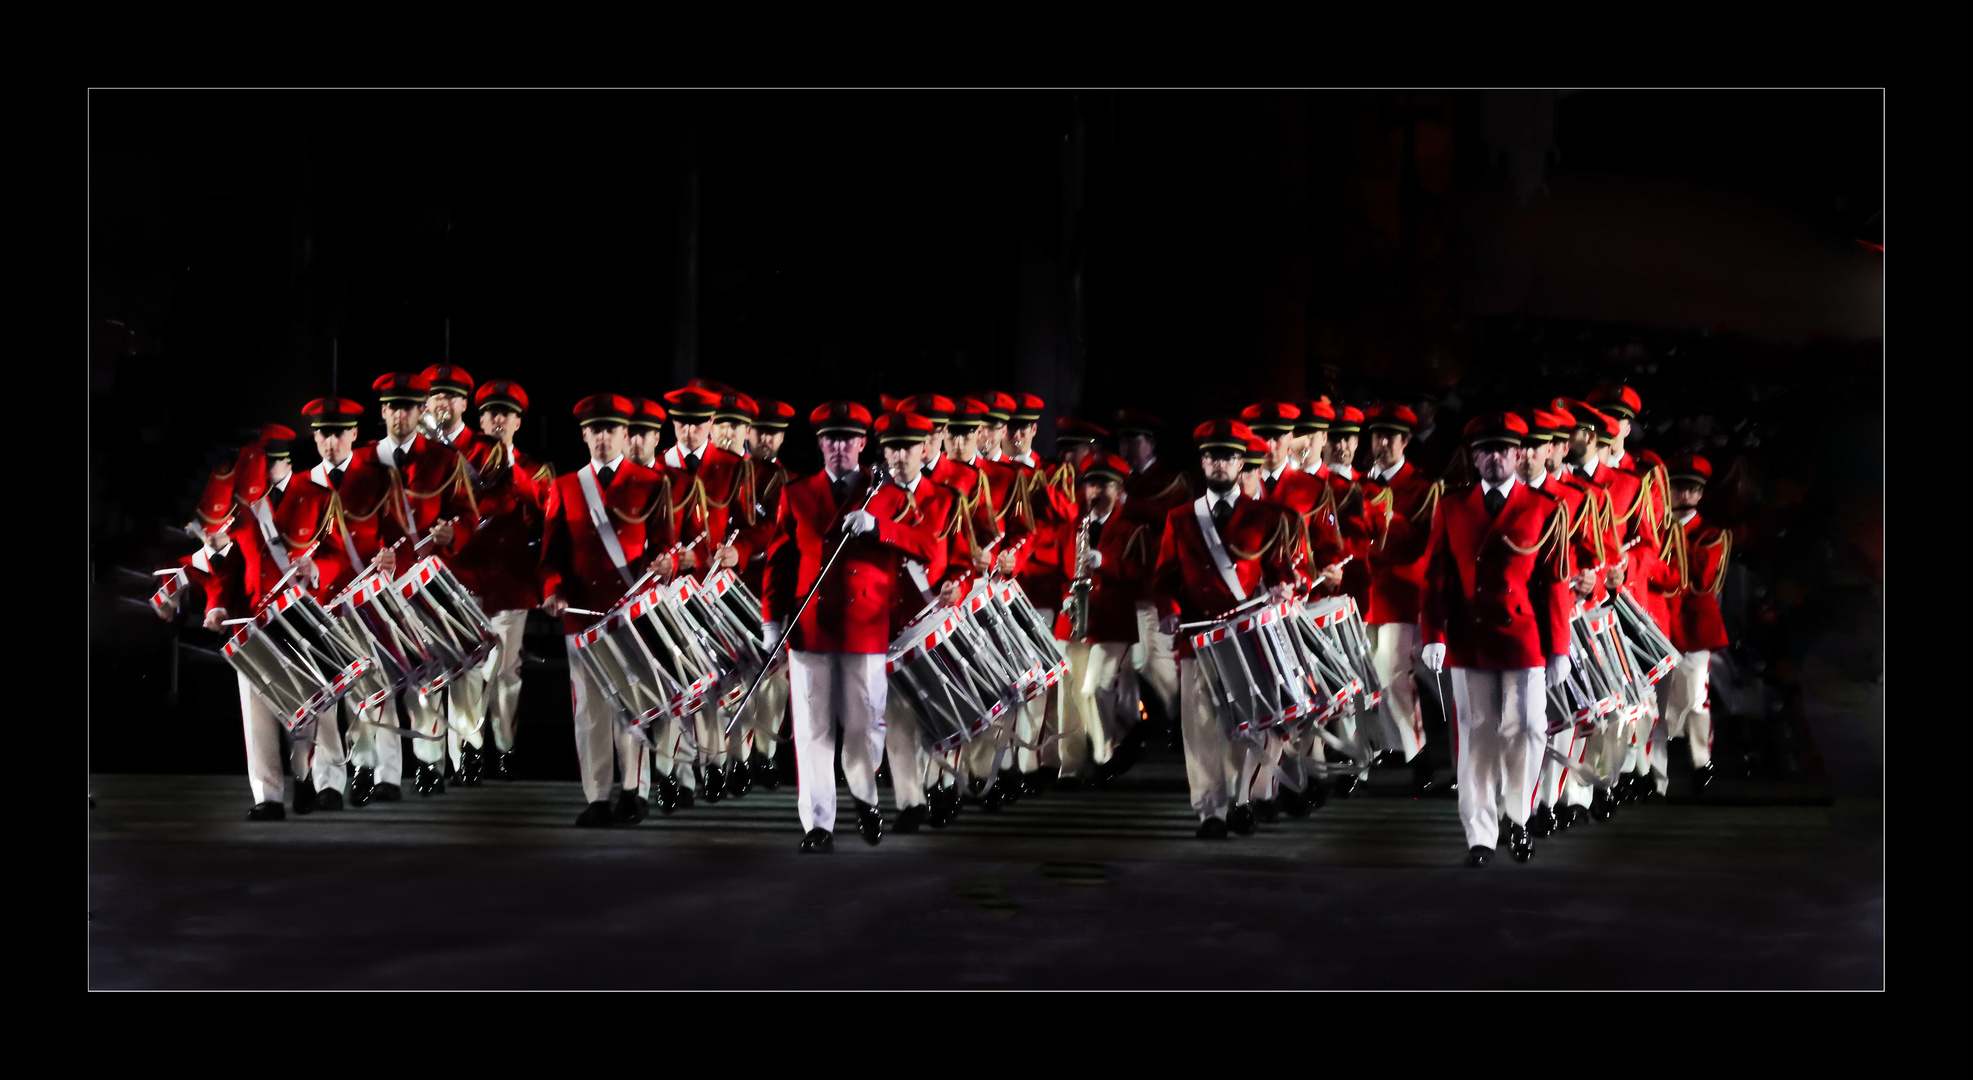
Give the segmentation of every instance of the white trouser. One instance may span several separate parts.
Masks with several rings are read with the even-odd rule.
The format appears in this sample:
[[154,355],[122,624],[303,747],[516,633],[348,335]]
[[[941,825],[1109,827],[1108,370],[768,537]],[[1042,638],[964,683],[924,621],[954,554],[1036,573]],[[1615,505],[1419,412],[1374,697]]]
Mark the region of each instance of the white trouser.
[[[484,748],[487,728],[492,728],[495,749],[503,753],[513,749],[521,681],[522,647],[527,614],[526,610],[495,612],[488,617],[500,640],[483,663],[460,677],[448,695],[449,718],[448,751],[455,766],[460,760],[462,745]],[[460,691],[461,683],[474,683],[470,690]]]
[[1010,716],[1004,714],[984,731],[975,737],[962,748],[959,755],[961,768],[968,780],[990,780],[1000,768],[1008,766],[1004,752],[1010,744],[1012,721]]
[[355,767],[373,769],[373,783],[402,785],[402,749],[403,736],[399,734],[400,701],[407,710],[413,701],[421,697],[414,689],[408,688],[374,706],[356,713],[354,718],[364,722],[352,724],[350,758]]
[[1414,758],[1425,745],[1425,734],[1414,675],[1420,652],[1419,628],[1416,623],[1379,623],[1368,626],[1373,648],[1373,663],[1385,690],[1380,708],[1384,711],[1388,729],[1393,730],[1399,743],[1390,749],[1401,749],[1407,762]]
[[[1179,692],[1179,684],[1174,635],[1159,632],[1157,610],[1152,603],[1138,603],[1136,607],[1141,649],[1132,651],[1143,655],[1138,671],[1142,683],[1159,701],[1165,716],[1173,716]],[[1137,657],[1133,655],[1133,664],[1138,665]]]
[[1179,714],[1191,803],[1201,820],[1227,817],[1233,793],[1241,784],[1246,744],[1240,744],[1241,758],[1236,762],[1235,751],[1214,709],[1210,691],[1196,657],[1178,660],[1179,684]]
[[1059,715],[1060,733],[1057,745],[1063,777],[1084,777],[1092,760],[1097,766],[1110,761],[1116,742],[1129,725],[1127,719],[1118,715],[1120,704],[1116,686],[1130,647],[1128,643],[1066,643],[1069,668],[1064,677],[1065,699]]
[[1288,743],[1278,731],[1271,730],[1262,735],[1259,743],[1243,740],[1231,744],[1232,755],[1243,763],[1237,782],[1233,800],[1236,805],[1253,801],[1271,801],[1278,797],[1279,779],[1275,770],[1280,764]]
[[575,740],[585,800],[591,803],[609,801],[621,771],[622,789],[647,794],[650,781],[650,762],[644,737],[628,725],[620,722],[615,704],[583,663],[572,635],[565,635],[565,646],[570,672]]
[[1680,662],[1660,683],[1657,689],[1667,738],[1687,737],[1692,761],[1694,767],[1702,767],[1711,763],[1713,728],[1710,707],[1709,682],[1711,651],[1698,650],[1684,654]]
[[770,759],[774,756],[782,720],[786,716],[789,696],[787,672],[783,669],[764,678],[747,706],[742,723],[735,730],[734,740],[729,741],[729,754],[739,755],[734,760],[743,760],[753,752],[758,751]]
[[[1576,800],[1564,796],[1566,792],[1587,787],[1575,780],[1561,764],[1545,753],[1535,800],[1537,806],[1555,807]],[[1582,761],[1587,751],[1591,736],[1580,735],[1572,723],[1562,731],[1548,737],[1547,746],[1572,761]]]
[[887,729],[885,752],[888,758],[895,806],[899,810],[926,803],[926,757],[915,716],[904,695],[887,695],[885,710]]
[[1499,814],[1503,808],[1511,822],[1525,825],[1543,758],[1542,748],[1546,741],[1544,668],[1497,670],[1452,668],[1452,685],[1458,721],[1455,738],[1459,812],[1469,846],[1495,848],[1499,832]]
[[[471,689],[460,689],[448,686],[427,694],[418,693],[415,689],[407,689],[403,695],[408,722],[411,729],[429,736],[439,736],[447,722],[448,708],[446,704],[447,699],[469,698],[463,707],[468,710],[477,696]],[[447,739],[438,738],[411,739],[414,757],[423,764],[436,764],[444,759]],[[473,676],[468,672],[462,679],[470,682]]]
[[875,774],[886,740],[885,712],[888,688],[884,655],[790,651],[790,700],[798,768],[798,808],[804,833],[819,828],[833,832],[836,815],[835,757],[838,727],[842,732],[842,767],[852,796],[871,806],[878,802]]
[[[1045,765],[1059,759],[1054,744],[1044,744],[1050,729],[1060,731],[1060,699],[1064,691],[1060,680],[1034,700],[1020,703],[1014,723],[1015,751],[1015,765],[1022,773],[1037,772]],[[1043,626],[1053,626],[1054,611],[1036,608]]]
[[312,740],[291,740],[288,767],[284,768],[281,747],[284,723],[265,699],[253,690],[245,676],[238,676],[249,785],[256,804],[283,801],[286,776],[309,776],[318,792],[332,788],[340,792],[346,787],[345,756],[334,709],[317,718]]

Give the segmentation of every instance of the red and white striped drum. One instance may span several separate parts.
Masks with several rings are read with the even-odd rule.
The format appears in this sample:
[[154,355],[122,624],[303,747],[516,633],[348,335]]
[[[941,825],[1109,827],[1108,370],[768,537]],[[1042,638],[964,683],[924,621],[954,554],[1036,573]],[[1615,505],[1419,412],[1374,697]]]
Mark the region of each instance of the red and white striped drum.
[[222,646],[222,655],[281,716],[285,726],[292,731],[308,723],[335,704],[375,663],[310,596],[296,588],[289,588],[274,597],[256,616],[241,625]]
[[891,694],[899,695],[913,713],[928,752],[948,752],[979,735],[1008,711],[1013,694],[1004,674],[992,674],[978,670],[975,660],[961,644],[972,621],[965,609],[939,606],[907,625],[894,641],[885,661]]

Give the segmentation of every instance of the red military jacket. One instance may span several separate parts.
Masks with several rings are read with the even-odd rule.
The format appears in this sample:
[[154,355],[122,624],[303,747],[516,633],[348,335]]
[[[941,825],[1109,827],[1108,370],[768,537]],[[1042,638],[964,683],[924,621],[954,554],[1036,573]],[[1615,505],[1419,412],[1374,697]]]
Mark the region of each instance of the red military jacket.
[[1621,544],[1612,529],[1607,490],[1572,473],[1559,471],[1549,474],[1543,489],[1562,501],[1569,515],[1570,573],[1592,570],[1594,583],[1587,604],[1602,604],[1607,598],[1607,589],[1603,580],[1603,571],[1618,561]]
[[1334,510],[1334,498],[1327,483],[1328,471],[1322,466],[1322,471],[1314,474],[1295,468],[1286,468],[1274,481],[1262,480],[1263,499],[1294,511],[1302,522],[1302,532],[1306,540],[1302,564],[1297,570],[1302,577],[1312,578],[1325,568],[1338,562],[1348,553],[1342,542]]
[[[946,579],[963,580],[966,574],[950,560],[950,537],[941,534],[941,529],[953,523],[959,498],[958,493],[950,487],[922,477],[906,498],[906,520],[921,521],[933,531],[933,558],[921,561],[908,556],[898,559],[898,574],[888,633],[893,641],[911,619],[937,600],[939,588]],[[887,486],[898,487],[894,482],[886,481]]]
[[687,473],[683,469],[684,456],[678,444],[669,448],[660,460],[671,470],[675,518],[675,532],[680,542],[691,541],[703,535],[707,538],[695,549],[698,565],[705,566],[715,548],[725,541],[735,525],[744,524],[750,515],[742,512],[735,521],[734,504],[744,488],[743,477],[745,462],[740,456],[708,444],[701,448],[700,462],[695,472]]
[[196,587],[204,600],[203,612],[223,608],[231,618],[247,617],[257,613],[262,606],[259,595],[246,591],[245,582],[250,552],[237,542],[229,544],[225,552],[216,556],[204,548],[177,561],[184,570],[191,586]]
[[955,495],[951,519],[943,530],[947,540],[948,578],[965,582],[973,577],[972,557],[975,551],[987,548],[1001,531],[990,501],[984,496],[981,470],[974,465],[963,464],[946,455],[941,455],[926,477],[951,489]]
[[[461,454],[440,442],[418,433],[414,438],[407,465],[403,471],[380,459],[376,442],[354,451],[340,488],[332,498],[329,512],[338,529],[348,531],[358,555],[366,564],[384,547],[407,541],[399,551],[400,564],[408,566],[410,559],[440,553],[449,561],[469,542],[477,521],[478,509]],[[441,518],[454,519],[454,539],[442,549],[415,546]]]
[[[885,481],[866,507],[879,523],[875,532],[850,539],[798,625],[786,629],[790,648],[803,651],[869,654],[888,652],[896,609],[908,605],[923,606],[916,594],[899,587],[908,578],[901,561],[908,558],[942,569],[943,543],[937,537],[936,500],[918,500],[895,484]],[[827,471],[784,486],[778,507],[775,534],[768,550],[762,595],[763,619],[784,625],[816,582],[840,535],[836,530],[842,516],[862,503],[869,481],[867,472],[852,487],[846,507],[836,505]]]
[[462,582],[479,600],[486,613],[532,609],[541,603],[538,578],[539,546],[545,519],[543,504],[554,479],[553,467],[537,462],[522,451],[511,451],[498,439],[479,435],[463,448],[468,461],[478,471],[477,499],[481,524],[451,565]]
[[775,512],[782,488],[796,477],[778,459],[765,463],[749,455],[742,462],[739,484],[732,509],[733,525],[740,531],[735,546],[740,558],[739,571],[742,580],[758,596],[764,575],[766,551],[775,530]]
[[996,558],[999,553],[1011,550],[1016,554],[1015,574],[1023,573],[1028,558],[1033,525],[1028,515],[1016,511],[1014,496],[1021,477],[1021,466],[976,455],[970,463],[962,463],[976,471],[978,478],[974,497],[980,516],[977,520],[991,520],[993,530],[979,537],[982,544],[993,544],[995,536],[1000,536],[999,545],[993,548]]
[[[1213,558],[1196,509],[1207,495],[1166,514],[1150,590],[1161,615],[1176,614],[1190,623],[1218,618],[1241,603],[1220,573]],[[1272,585],[1296,582],[1295,556],[1303,541],[1297,515],[1276,503],[1240,497],[1223,531],[1222,545],[1247,599]],[[1176,654],[1182,658],[1192,656],[1189,634],[1179,634]]]
[[[330,486],[328,464],[320,462],[306,473],[297,472],[292,475],[282,502],[272,515],[280,539],[292,559],[316,544],[312,557],[318,576],[312,595],[325,605],[345,589],[355,575],[344,539],[340,516],[333,512],[339,506],[337,489]],[[347,466],[354,469],[356,462],[354,453]]]
[[1644,478],[1603,462],[1586,481],[1602,488],[1608,498],[1607,514],[1611,531],[1625,544],[1633,544],[1623,555],[1626,568],[1625,591],[1650,614],[1662,631],[1669,632],[1669,610],[1661,594],[1655,594],[1648,583],[1662,579],[1665,568],[1657,549],[1659,539],[1653,527],[1656,521],[1653,499]]
[[1498,516],[1487,514],[1480,483],[1449,490],[1440,498],[1431,528],[1420,623],[1422,644],[1446,644],[1448,666],[1485,670],[1507,670],[1543,667],[1549,656],[1567,654],[1572,603],[1556,585],[1567,578],[1562,504],[1554,497],[1515,482]]
[[1330,470],[1325,476],[1331,499],[1332,535],[1324,538],[1321,547],[1327,548],[1332,543],[1341,549],[1335,558],[1348,555],[1353,557],[1344,567],[1340,591],[1349,594],[1367,618],[1370,610],[1371,579],[1370,554],[1383,538],[1391,515],[1392,497],[1383,485],[1364,480],[1360,471],[1350,480]]
[[1424,585],[1425,559],[1434,509],[1443,489],[1408,460],[1382,484],[1389,497],[1388,514],[1384,517],[1382,535],[1368,547],[1367,562],[1370,584],[1364,618],[1367,623],[1417,623]]
[[1014,460],[1010,463],[1019,470],[1010,499],[1006,518],[1016,518],[1030,539],[1023,552],[1022,564],[1017,571],[1017,579],[1030,600],[1038,606],[1054,602],[1062,595],[1068,579],[1063,563],[1066,554],[1058,547],[1059,527],[1066,522],[1073,521],[1078,513],[1075,499],[1050,482],[1046,463],[1037,458],[1036,465]]
[[1670,637],[1674,647],[1683,652],[1723,649],[1730,645],[1720,612],[1718,597],[1724,586],[1731,549],[1731,532],[1704,524],[1697,511],[1682,525],[1673,518],[1667,521],[1664,546],[1671,569],[1670,580],[1660,587],[1668,602],[1671,615]]
[[[1140,637],[1135,607],[1149,584],[1156,566],[1164,519],[1136,510],[1127,497],[1123,505],[1113,510],[1107,521],[1091,526],[1090,549],[1101,554],[1100,564],[1091,575],[1090,606],[1087,635],[1080,639],[1070,638],[1071,621],[1065,608],[1068,593],[1065,586],[1054,631],[1057,639],[1099,643],[1137,643]],[[1074,520],[1060,524],[1057,545],[1070,576],[1075,573],[1077,538],[1083,521],[1090,516],[1084,507]]]
[[1189,503],[1204,492],[1195,484],[1192,475],[1154,458],[1143,470],[1134,473],[1124,482],[1124,490],[1128,498],[1139,505],[1143,513],[1154,514],[1160,519],[1174,509]]
[[[580,479],[584,472],[597,475],[594,461],[573,473],[554,478],[544,509],[545,517],[537,579],[542,597],[560,596],[571,606],[606,613],[626,594],[627,587],[591,517]],[[606,487],[598,489],[633,580],[642,576],[656,558],[668,555],[673,541],[670,485],[665,474],[624,457]],[[596,616],[563,615],[564,633],[574,633],[598,621]],[[676,572],[675,557],[663,568],[666,573]]]

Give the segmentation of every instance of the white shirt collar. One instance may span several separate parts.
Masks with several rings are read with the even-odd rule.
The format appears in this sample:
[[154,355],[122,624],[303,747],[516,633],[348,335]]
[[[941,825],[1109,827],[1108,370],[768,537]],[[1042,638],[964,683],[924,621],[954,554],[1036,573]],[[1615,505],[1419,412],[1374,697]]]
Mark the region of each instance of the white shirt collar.
[[1499,492],[1511,496],[1511,488],[1521,481],[1517,473],[1510,473],[1506,480],[1497,485],[1491,484],[1482,479],[1481,484],[1484,493]]
[[1546,471],[1544,468],[1535,479],[1526,482],[1531,489],[1540,490],[1543,486],[1547,477]]
[[1696,509],[1689,509],[1681,511],[1674,511],[1678,521],[1681,525],[1687,524],[1697,513]]
[[1403,469],[1405,462],[1401,457],[1398,462],[1387,470],[1382,466],[1373,464],[1366,474],[1368,479],[1381,482],[1390,479]]
[[393,464],[394,452],[398,449],[403,449],[408,455],[414,448],[417,435],[415,432],[400,443],[395,441],[387,435],[379,441],[377,448],[379,460],[386,464]]
[[1010,459],[1010,460],[1031,466],[1037,465],[1037,458],[1031,449],[1030,451],[1024,454]]
[[1354,479],[1355,475],[1352,466],[1345,464],[1327,463],[1329,470],[1345,479]]
[[923,470],[927,473],[935,469],[937,465],[942,459],[943,455],[935,451],[928,459],[923,466]]
[[280,490],[284,491],[294,474],[291,471],[288,476],[283,477],[281,480],[271,485],[270,490]]
[[609,462],[597,463],[593,458],[590,464],[593,469],[600,474],[601,470],[607,468],[615,470],[620,470],[625,460],[625,455],[621,453]]
[[1584,464],[1576,467],[1579,473],[1586,477],[1593,477],[1600,463],[1600,453],[1593,452],[1586,457]]
[[1292,461],[1283,464],[1283,466],[1277,470],[1269,471],[1263,465],[1262,474],[1262,478],[1264,482],[1275,481],[1294,467]]
[[455,421],[454,426],[442,433],[442,440],[448,444],[457,447],[461,438],[466,434],[466,427],[462,421]]
[[1134,473],[1141,474],[1156,462],[1155,454],[1147,459],[1142,467],[1134,470]]
[[[898,484],[909,493],[915,493],[916,487],[920,485],[923,481],[922,475],[913,477],[909,484]],[[897,483],[895,476],[893,474],[890,479],[893,484]]]
[[1207,492],[1209,510],[1220,503],[1235,504],[1241,496],[1241,490],[1237,483],[1228,492],[1223,495],[1213,491],[1209,488]]

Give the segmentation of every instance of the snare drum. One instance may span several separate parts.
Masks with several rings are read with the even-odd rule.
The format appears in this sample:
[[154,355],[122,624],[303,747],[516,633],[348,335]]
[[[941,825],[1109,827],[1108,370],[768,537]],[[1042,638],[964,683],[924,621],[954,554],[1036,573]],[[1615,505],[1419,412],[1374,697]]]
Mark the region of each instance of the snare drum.
[[434,663],[434,669],[419,686],[420,692],[431,692],[447,685],[484,662],[501,638],[475,600],[439,557],[429,556],[416,562],[393,584],[405,611]]
[[767,650],[758,627],[758,608],[753,630],[721,596],[743,586],[729,571],[721,570],[702,584],[688,576],[674,583],[682,606],[721,672],[719,705],[730,708],[738,702],[766,666]]
[[1327,706],[1318,702],[1295,643],[1290,640],[1289,605],[1275,604],[1213,624],[1192,638],[1192,644],[1222,720],[1233,737],[1256,737],[1276,727],[1309,719]]
[[995,583],[977,579],[960,607],[969,625],[958,631],[969,652],[983,652],[994,666],[992,678],[1000,684],[995,695],[1010,693],[1019,700],[1030,701],[1039,698],[1049,687],[1048,672],[1053,659],[1038,652],[1028,634],[1016,625],[1013,615]]
[[577,656],[633,724],[642,724],[666,715],[682,717],[702,709],[719,685],[720,673],[699,643],[672,585],[650,586],[618,604],[602,620],[573,636]]
[[1004,685],[991,695],[981,693],[979,676],[972,668],[958,642],[970,620],[961,608],[938,607],[907,626],[893,643],[886,657],[886,672],[892,694],[900,695],[914,716],[928,752],[947,753],[980,734],[1009,710],[1009,695]]
[[1018,627],[1042,665],[1046,686],[1054,686],[1067,670],[1068,664],[1064,647],[1054,636],[1052,626],[1042,618],[1018,583],[1011,578],[994,582],[995,596],[1006,608],[1014,626]]
[[189,574],[181,567],[162,579],[159,587],[150,598],[150,603],[157,614],[169,616],[181,599],[180,594],[189,584]]
[[312,721],[314,717],[331,707],[373,663],[355,644],[342,635],[314,600],[297,588],[290,588],[273,598],[252,620],[240,626],[221,648],[225,658],[280,715],[290,732]]

